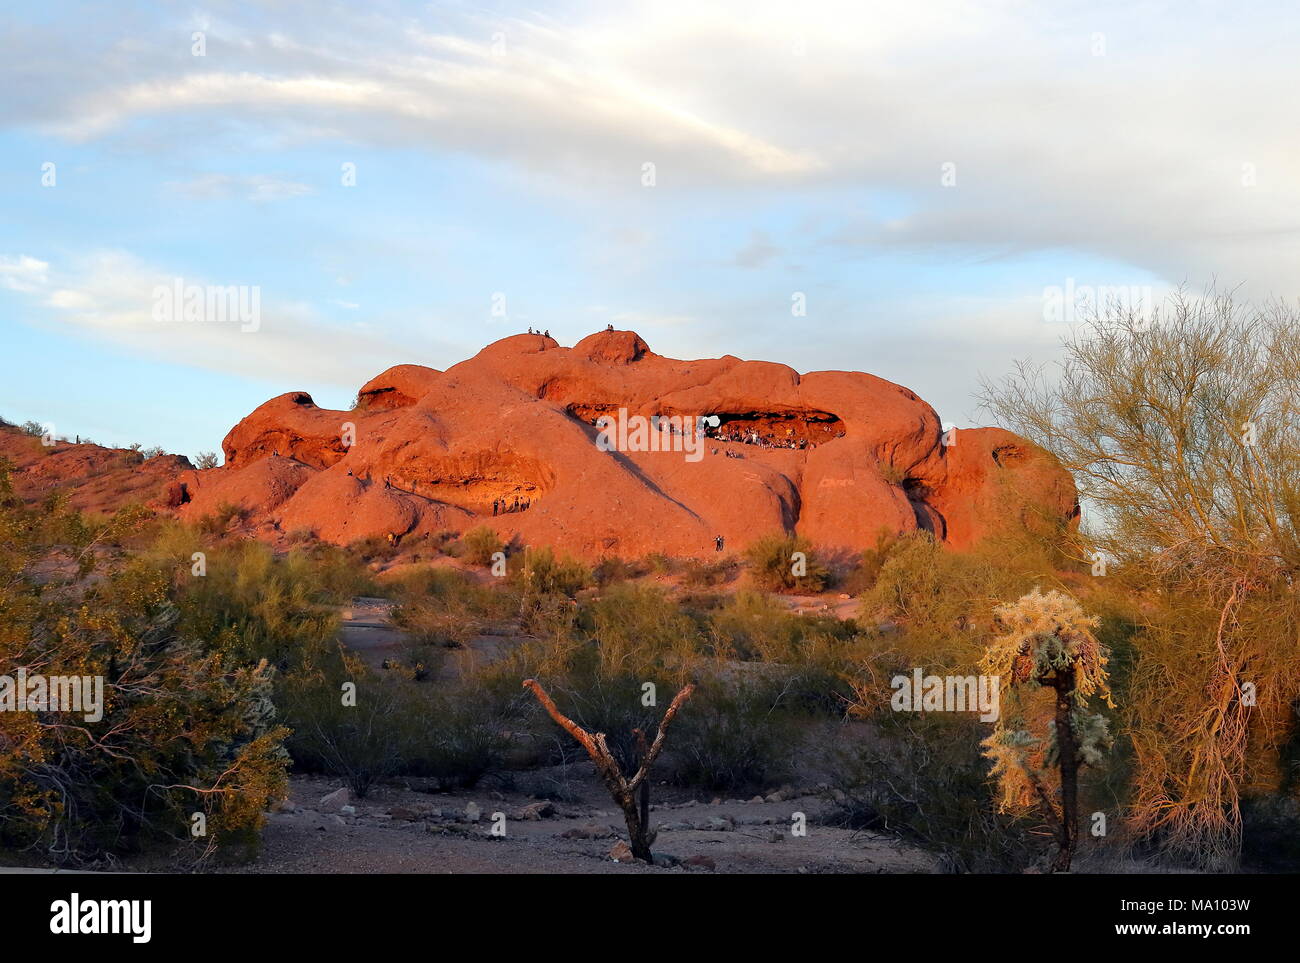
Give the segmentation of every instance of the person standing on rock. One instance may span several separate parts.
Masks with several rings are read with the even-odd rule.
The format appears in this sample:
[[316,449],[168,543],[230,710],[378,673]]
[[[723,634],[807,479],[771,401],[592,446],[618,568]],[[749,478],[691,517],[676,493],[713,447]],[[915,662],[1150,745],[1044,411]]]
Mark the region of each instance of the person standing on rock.
[[715,550],[719,553],[723,551],[724,543],[724,539],[722,535],[717,535],[715,538]]

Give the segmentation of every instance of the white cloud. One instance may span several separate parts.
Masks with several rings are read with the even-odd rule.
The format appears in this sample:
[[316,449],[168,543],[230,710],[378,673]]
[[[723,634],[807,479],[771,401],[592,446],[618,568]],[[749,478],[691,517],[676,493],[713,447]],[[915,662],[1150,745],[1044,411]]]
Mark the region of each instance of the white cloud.
[[[246,21],[236,9],[210,18],[207,58],[190,57],[178,24],[124,24],[103,43],[73,34],[77,17],[45,34],[31,27],[0,47],[16,55],[0,71],[14,95],[0,120],[44,127],[71,140],[122,136],[141,120],[201,121],[212,138],[262,129],[284,144],[325,136],[364,145],[462,152],[513,164],[520,175],[581,198],[602,191],[611,217],[622,217],[644,162],[655,162],[660,190],[748,191],[767,201],[784,191],[831,188],[845,218],[830,238],[847,251],[970,246],[1008,253],[1066,249],[1136,266],[1172,281],[1247,280],[1266,292],[1295,294],[1300,231],[1290,212],[1300,209],[1300,106],[1282,95],[1295,80],[1291,43],[1259,43],[1261,31],[1282,30],[1267,6],[1250,17],[1224,19],[1213,6],[1105,3],[1056,7],[1020,0],[987,3],[812,0],[705,5],[692,0],[647,0],[580,13],[493,18],[440,10],[413,17],[338,9],[327,18],[273,6]],[[907,212],[887,218],[856,215],[852,192],[862,187],[903,197]],[[941,164],[955,164],[956,186],[940,186]],[[84,47],[76,62],[40,53]]]
[[[334,324],[315,315],[308,307],[258,289],[260,316],[255,326],[237,320],[157,321],[153,310],[160,290],[174,288],[178,276],[121,250],[97,252],[65,270],[29,257],[0,257],[0,278],[8,277],[6,266],[26,264],[23,287],[11,286],[47,310],[27,321],[77,333],[126,349],[140,356],[223,372],[245,374],[292,385],[298,378],[309,377],[314,382],[354,387],[413,351],[411,343],[391,341],[368,324]],[[180,281],[206,290],[242,283],[185,276]]]
[[0,256],[0,286],[21,293],[33,293],[41,289],[47,282],[48,263],[26,255],[14,256]]

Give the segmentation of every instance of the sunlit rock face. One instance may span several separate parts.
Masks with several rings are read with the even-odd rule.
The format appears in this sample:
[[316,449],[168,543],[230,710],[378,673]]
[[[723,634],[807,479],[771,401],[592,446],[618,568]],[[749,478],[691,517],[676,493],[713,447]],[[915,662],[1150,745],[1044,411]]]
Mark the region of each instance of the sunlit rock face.
[[586,558],[654,552],[691,557],[713,552],[719,535],[730,551],[772,532],[797,532],[825,549],[859,550],[875,543],[879,533],[927,529],[952,546],[967,547],[1020,517],[1070,523],[1077,514],[1074,484],[1052,456],[1008,432],[990,428],[943,433],[936,413],[911,391],[872,375],[847,370],[801,374],[782,364],[721,359],[682,361],[659,356],[634,332],[605,330],[566,348],[542,334],[505,337],[444,372],[408,363],[391,368],[361,387],[354,411],[322,410],[303,391],[283,394],[258,407],[227,434],[223,468],[181,473],[178,514],[201,517],[224,504],[240,505],[257,532],[271,538],[304,531],[338,544],[378,535],[396,540],[490,524],[507,540],[552,545]]

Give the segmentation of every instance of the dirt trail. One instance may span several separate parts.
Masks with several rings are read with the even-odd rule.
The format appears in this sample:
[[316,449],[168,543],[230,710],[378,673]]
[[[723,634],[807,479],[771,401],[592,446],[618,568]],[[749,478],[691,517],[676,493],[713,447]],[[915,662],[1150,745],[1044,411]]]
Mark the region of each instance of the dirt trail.
[[391,615],[396,603],[388,599],[367,597],[356,597],[350,607],[343,610],[340,640],[346,647],[356,653],[373,669],[380,669],[385,659],[400,659],[407,644],[406,636],[391,624]]

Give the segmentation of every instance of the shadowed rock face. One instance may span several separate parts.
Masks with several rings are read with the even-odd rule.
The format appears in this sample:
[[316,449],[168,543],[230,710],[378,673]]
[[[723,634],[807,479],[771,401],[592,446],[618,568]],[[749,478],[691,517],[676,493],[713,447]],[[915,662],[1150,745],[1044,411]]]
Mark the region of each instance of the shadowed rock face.
[[[224,467],[181,474],[186,500],[175,511],[197,517],[228,503],[244,506],[269,537],[306,530],[334,543],[374,536],[408,537],[487,524],[528,544],[551,544],[579,555],[708,554],[720,534],[732,550],[774,531],[796,532],[829,549],[862,549],[880,533],[927,529],[954,546],[967,547],[1017,517],[1071,522],[1077,514],[1073,481],[1048,453],[1000,429],[958,430],[946,445],[934,410],[905,388],[864,373],[829,370],[801,375],[785,365],[725,358],[685,362],[656,355],[634,332],[604,330],[567,349],[541,334],[509,336],[443,372],[415,365],[396,365],[362,387],[355,411],[322,410],[303,392],[286,393],[261,405],[226,435]],[[698,416],[710,416],[698,452],[683,451],[683,436],[664,430],[628,433],[656,450],[602,450],[599,428],[623,414],[693,427]]]

